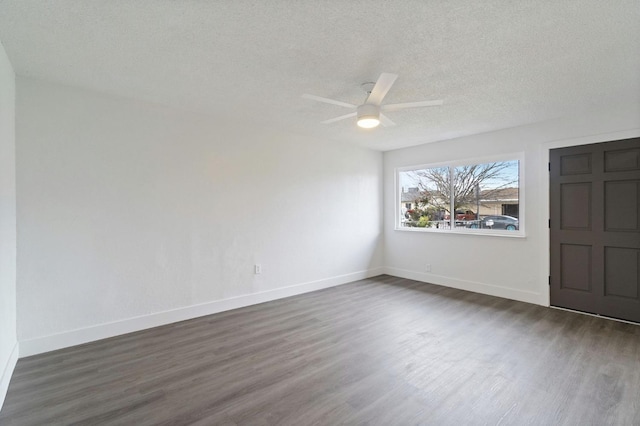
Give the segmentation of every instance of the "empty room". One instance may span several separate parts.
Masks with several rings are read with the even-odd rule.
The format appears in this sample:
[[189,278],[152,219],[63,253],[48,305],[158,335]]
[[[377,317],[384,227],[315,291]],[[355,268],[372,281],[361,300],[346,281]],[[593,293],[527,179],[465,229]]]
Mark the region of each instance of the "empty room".
[[0,0],[0,425],[640,425],[640,5],[637,0],[489,1],[174,1]]

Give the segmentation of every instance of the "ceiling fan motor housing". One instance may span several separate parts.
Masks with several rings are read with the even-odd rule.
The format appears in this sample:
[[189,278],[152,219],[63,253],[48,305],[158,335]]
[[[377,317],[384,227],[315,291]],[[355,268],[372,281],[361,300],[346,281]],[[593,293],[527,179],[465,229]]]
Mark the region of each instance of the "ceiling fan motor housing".
[[380,111],[380,107],[376,105],[370,104],[364,104],[357,107],[357,114],[358,120],[364,119],[371,118],[379,119]]

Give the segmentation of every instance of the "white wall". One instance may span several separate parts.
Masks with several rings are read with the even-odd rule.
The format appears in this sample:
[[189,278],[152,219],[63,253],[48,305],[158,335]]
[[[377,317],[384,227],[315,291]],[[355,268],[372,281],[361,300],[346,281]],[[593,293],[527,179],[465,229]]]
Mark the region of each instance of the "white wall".
[[[17,81],[18,304],[18,336],[22,356],[345,282],[385,272],[395,275],[541,304],[548,304],[547,157],[549,147],[601,141],[640,134],[640,109],[637,105],[607,113],[590,114],[383,153],[262,128],[20,77]],[[526,239],[394,231],[394,168],[524,151]],[[254,263],[262,263],[264,274],[253,275]],[[432,264],[432,273],[423,272],[426,263]]]
[[16,191],[15,168],[15,74],[3,48],[0,43],[0,406],[1,408],[18,355],[18,349],[16,333]]
[[[350,281],[382,272],[382,154],[353,146],[309,138],[139,102],[19,77],[17,83],[18,285],[18,335],[23,356],[120,333]],[[260,263],[264,273],[254,276],[253,264]]]
[[[544,305],[549,304],[548,279],[549,268],[548,211],[548,152],[550,148],[598,142],[640,135],[640,105],[636,104],[618,110],[583,114],[578,117],[562,119],[388,152],[384,154],[385,173],[384,188],[385,209],[384,214],[385,272],[394,275]],[[395,197],[394,169],[398,167],[442,162],[504,154],[524,151],[525,193],[524,219],[527,238],[511,238],[475,235],[413,232],[394,230],[394,208],[397,204]],[[425,266],[431,263],[431,272],[427,274]]]

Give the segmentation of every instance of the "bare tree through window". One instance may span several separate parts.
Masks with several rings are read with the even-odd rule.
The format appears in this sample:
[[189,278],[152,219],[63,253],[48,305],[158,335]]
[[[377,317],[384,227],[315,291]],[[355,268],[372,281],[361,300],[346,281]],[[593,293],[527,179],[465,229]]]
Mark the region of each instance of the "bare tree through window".
[[[414,226],[433,227],[434,223],[439,227],[448,227],[453,216],[455,226],[472,228],[485,227],[493,229],[493,225],[487,226],[482,220],[484,216],[505,216],[504,220],[508,220],[516,224],[502,229],[518,229],[519,179],[519,160],[462,165],[455,167],[438,167],[417,169],[400,172],[399,177],[404,202],[410,199],[412,208],[404,212],[404,226]],[[487,223],[498,223],[501,219],[495,218]]]

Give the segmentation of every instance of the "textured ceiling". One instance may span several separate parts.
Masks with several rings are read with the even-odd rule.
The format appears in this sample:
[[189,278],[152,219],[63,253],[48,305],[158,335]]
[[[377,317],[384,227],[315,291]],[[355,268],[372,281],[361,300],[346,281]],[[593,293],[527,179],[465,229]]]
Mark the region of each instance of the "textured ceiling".
[[[0,0],[0,38],[17,74],[228,117],[256,115],[257,121],[292,131],[385,150],[558,118],[588,110],[640,103],[640,2],[636,0],[573,0],[551,1],[510,0],[296,1],[194,1],[122,0],[100,1],[76,0]],[[400,75],[384,102],[397,103],[442,98],[444,106],[391,112],[387,114],[398,126],[361,131],[352,119],[326,125],[319,122],[350,112],[342,108],[300,98],[307,93],[358,104],[366,97],[359,84],[376,79],[382,71]]]

